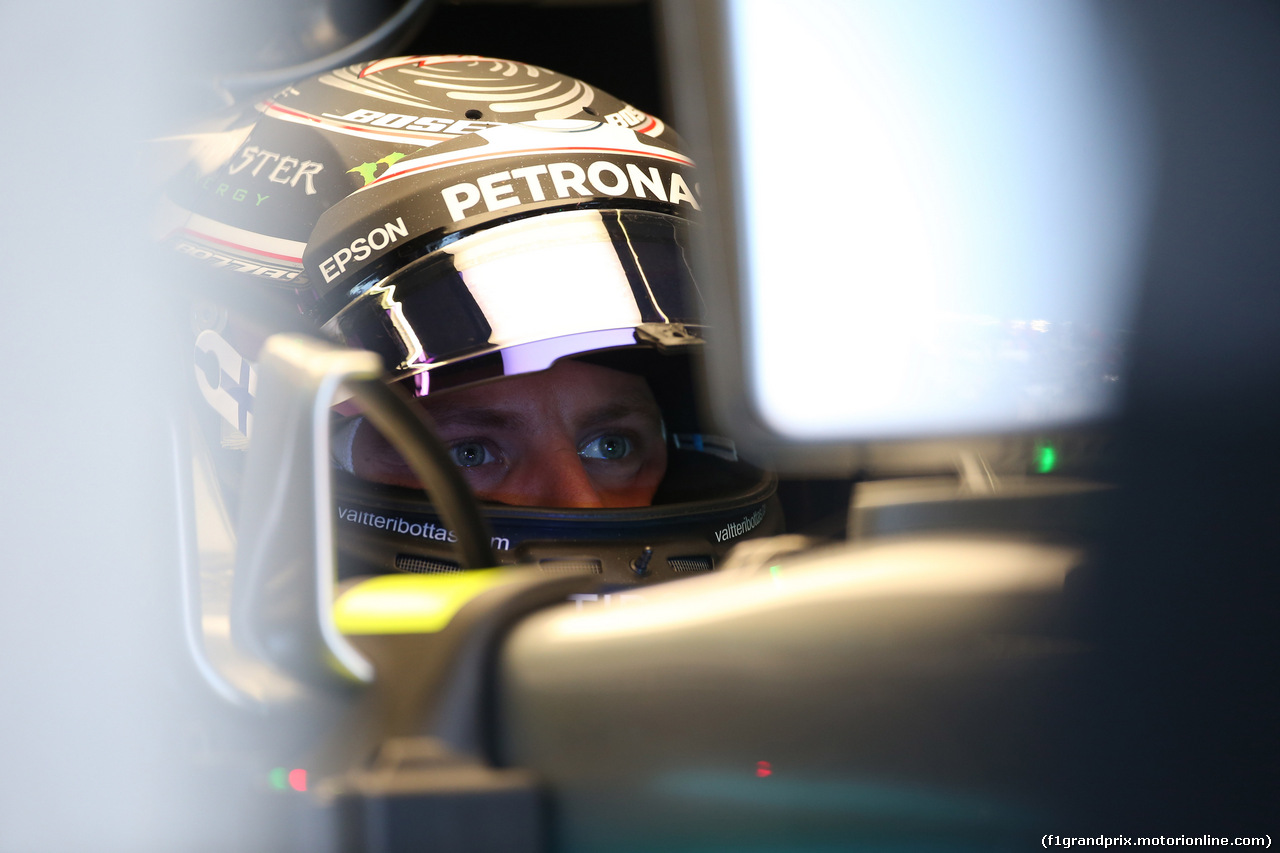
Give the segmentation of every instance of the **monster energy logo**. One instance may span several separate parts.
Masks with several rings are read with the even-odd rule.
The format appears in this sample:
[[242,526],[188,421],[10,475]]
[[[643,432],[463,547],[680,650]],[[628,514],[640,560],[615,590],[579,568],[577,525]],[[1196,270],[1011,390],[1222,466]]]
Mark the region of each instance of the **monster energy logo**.
[[235,175],[246,169],[250,169],[249,174],[256,178],[265,171],[266,177],[269,182],[297,187],[301,180],[306,195],[313,195],[317,192],[313,178],[324,170],[324,166],[322,162],[309,160],[302,161],[295,157],[269,151],[256,146],[246,146],[238,152],[239,161],[228,165],[227,170],[228,174]]
[[348,170],[348,173],[355,173],[363,177],[365,187],[376,180],[380,172],[384,172],[400,160],[408,155],[400,152],[394,152],[375,161],[362,163],[358,166]]

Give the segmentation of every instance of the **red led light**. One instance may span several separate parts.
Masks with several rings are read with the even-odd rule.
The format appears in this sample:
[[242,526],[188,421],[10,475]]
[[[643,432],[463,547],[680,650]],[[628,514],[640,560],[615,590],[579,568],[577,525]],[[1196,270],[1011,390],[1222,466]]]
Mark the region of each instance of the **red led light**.
[[768,777],[773,773],[771,763],[767,761],[759,761],[757,764],[756,773],[757,777],[762,778]]
[[292,769],[288,775],[288,781],[290,786],[296,791],[305,792],[307,788],[307,774],[305,769]]

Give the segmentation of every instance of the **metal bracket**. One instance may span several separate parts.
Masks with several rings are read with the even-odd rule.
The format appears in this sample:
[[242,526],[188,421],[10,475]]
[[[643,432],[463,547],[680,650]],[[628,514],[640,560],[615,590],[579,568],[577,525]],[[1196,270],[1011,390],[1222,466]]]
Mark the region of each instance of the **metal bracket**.
[[254,435],[247,456],[238,524],[239,537],[231,612],[231,633],[237,645],[310,684],[373,680],[373,667],[337,630],[331,613],[337,577],[331,504],[329,435],[330,409],[344,380],[377,378],[382,372],[381,360],[373,353],[342,348],[302,335],[276,335],[266,340],[259,361]]

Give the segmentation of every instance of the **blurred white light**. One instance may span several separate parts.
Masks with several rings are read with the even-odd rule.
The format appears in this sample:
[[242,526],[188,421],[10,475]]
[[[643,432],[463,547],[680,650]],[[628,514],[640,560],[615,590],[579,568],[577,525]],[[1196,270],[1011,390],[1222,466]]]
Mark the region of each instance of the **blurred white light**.
[[[1093,362],[1106,357],[1106,335],[1087,337],[1082,330],[1118,330],[1126,323],[1151,167],[1128,79],[1085,4],[1063,0],[1028,3],[1011,0],[880,2],[873,0],[742,0],[727,5],[738,86],[735,105],[742,158],[739,185],[749,214],[742,241],[756,399],[764,421],[785,437],[803,440],[872,438],[1028,428],[1074,422],[1106,414],[1113,401]],[[1034,350],[1012,333],[1039,317]],[[1101,351],[1080,352],[1086,337]]]

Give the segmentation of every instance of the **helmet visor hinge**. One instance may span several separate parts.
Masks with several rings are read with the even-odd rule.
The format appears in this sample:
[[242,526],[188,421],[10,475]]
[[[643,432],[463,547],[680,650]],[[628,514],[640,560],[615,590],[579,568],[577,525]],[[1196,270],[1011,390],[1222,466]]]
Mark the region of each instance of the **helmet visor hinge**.
[[635,332],[637,341],[654,344],[661,352],[669,348],[704,342],[701,338],[689,331],[683,323],[645,323],[637,326]]

